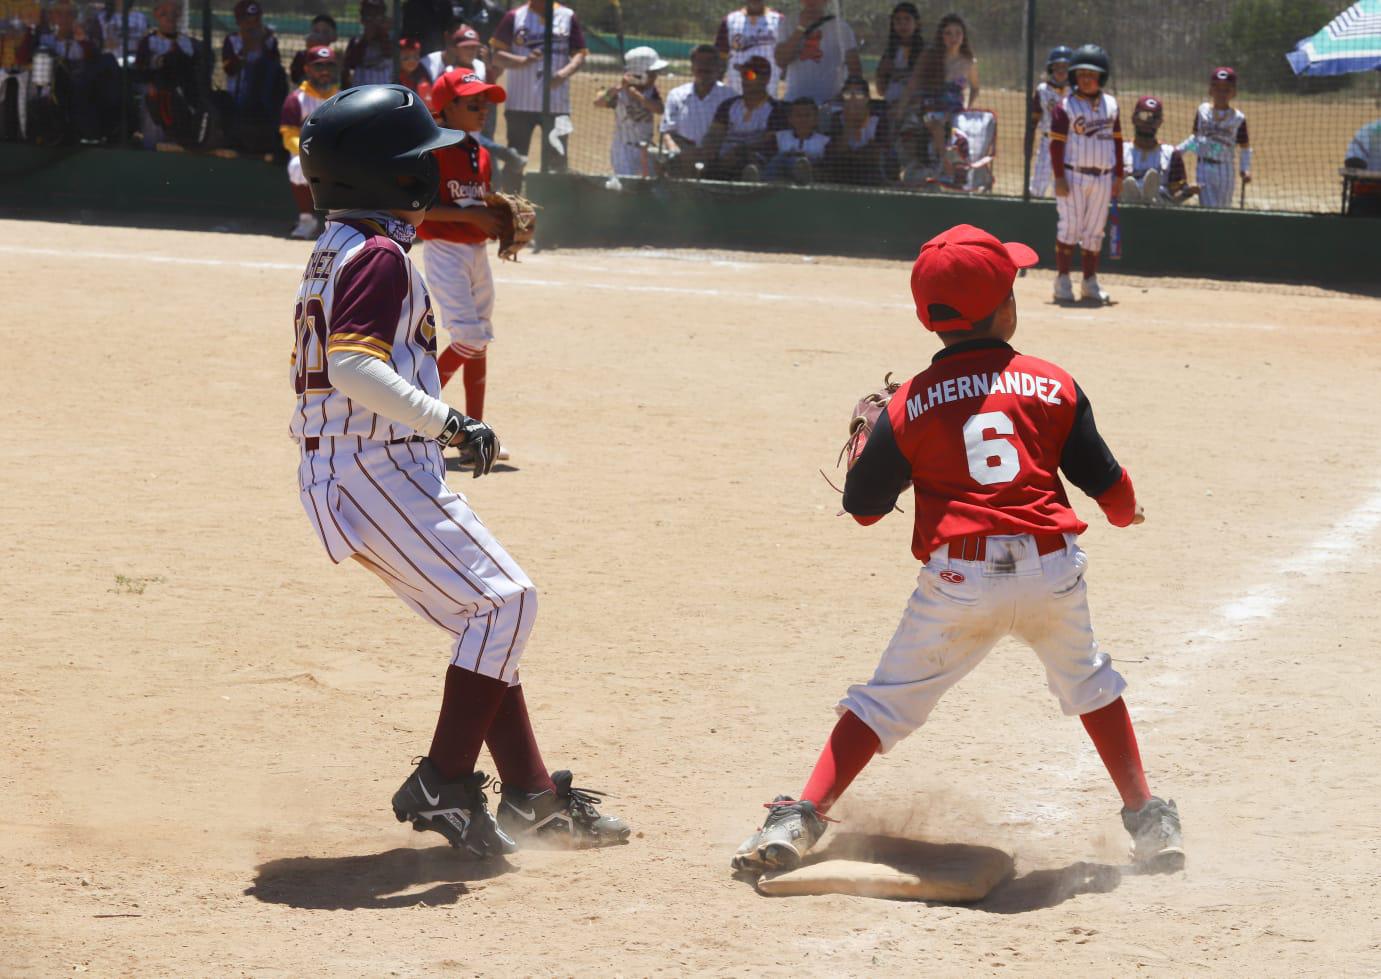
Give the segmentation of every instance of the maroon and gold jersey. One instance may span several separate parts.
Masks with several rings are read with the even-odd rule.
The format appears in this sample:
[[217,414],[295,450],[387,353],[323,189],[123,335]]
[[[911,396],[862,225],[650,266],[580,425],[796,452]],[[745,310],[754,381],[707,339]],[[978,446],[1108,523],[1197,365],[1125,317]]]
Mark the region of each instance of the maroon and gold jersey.
[[315,246],[300,283],[294,311],[295,340],[290,361],[290,376],[297,399],[290,427],[292,438],[357,436],[362,439],[389,440],[416,435],[411,429],[373,412],[336,390],[330,382],[327,358],[340,351],[364,354],[387,362],[405,381],[435,398],[441,395],[436,359],[436,326],[426,285],[407,253],[413,230],[407,223],[381,215],[378,219],[329,220]]
[[896,392],[846,481],[844,505],[848,513],[871,518],[888,513],[909,483],[916,499],[912,553],[922,561],[941,544],[960,537],[1032,533],[1082,533],[1088,526],[1074,513],[1059,474],[1063,472],[1081,491],[1098,498],[1118,484],[1123,472],[1098,433],[1088,401],[1068,373],[1047,361],[1020,354],[1000,340],[976,339],[941,350],[928,369],[912,378]]
[[[492,187],[492,169],[490,152],[471,136],[462,142],[434,153],[440,167],[440,202],[464,206],[465,201],[483,202]],[[426,240],[437,239],[470,244],[486,242],[488,236],[474,225],[456,222],[425,221],[418,230],[419,237]]]

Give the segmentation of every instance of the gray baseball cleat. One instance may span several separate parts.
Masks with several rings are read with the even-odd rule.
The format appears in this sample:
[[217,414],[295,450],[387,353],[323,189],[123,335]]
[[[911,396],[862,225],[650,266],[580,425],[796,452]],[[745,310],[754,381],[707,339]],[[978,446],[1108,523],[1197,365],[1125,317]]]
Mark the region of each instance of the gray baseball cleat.
[[809,801],[797,801],[788,796],[780,795],[767,806],[769,813],[760,829],[746,840],[737,850],[731,862],[732,870],[739,871],[794,870],[827,829],[825,821],[817,812],[815,805]]
[[1111,303],[1111,296],[1099,285],[1096,275],[1084,277],[1082,281],[1081,296],[1082,300],[1088,302],[1096,302],[1103,305]]
[[1075,300],[1072,283],[1069,274],[1058,274],[1054,282],[1053,298],[1056,303],[1066,302],[1074,302]]
[[572,772],[562,770],[550,773],[556,789],[535,793],[502,789],[497,812],[500,827],[513,837],[534,836],[547,838],[578,847],[603,846],[626,843],[630,834],[630,827],[622,818],[598,811],[604,793],[572,786]]
[[490,780],[480,771],[449,781],[444,781],[429,758],[421,758],[419,763],[392,798],[392,807],[398,822],[410,821],[417,832],[435,831],[444,836],[453,847],[465,850],[478,857],[498,856],[515,852],[518,848],[516,842],[500,829],[487,805],[487,798],[483,790]]
[[1145,203],[1152,204],[1159,202],[1159,195],[1161,175],[1159,171],[1151,170],[1145,174],[1143,182],[1142,196]]
[[1121,815],[1123,825],[1132,837],[1132,860],[1140,868],[1148,871],[1167,873],[1182,870],[1185,864],[1185,852],[1183,848],[1180,818],[1174,800],[1167,802],[1153,796],[1140,810],[1134,811],[1123,808]]

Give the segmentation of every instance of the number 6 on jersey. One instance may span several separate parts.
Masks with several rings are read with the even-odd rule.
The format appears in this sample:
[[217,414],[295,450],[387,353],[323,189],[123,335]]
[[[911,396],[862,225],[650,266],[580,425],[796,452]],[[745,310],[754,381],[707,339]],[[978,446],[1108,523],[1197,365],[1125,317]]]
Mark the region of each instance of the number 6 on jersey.
[[1020,464],[1016,446],[1005,438],[984,438],[990,432],[997,436],[1013,436],[1015,431],[1013,423],[1004,412],[991,411],[973,415],[964,423],[963,430],[970,474],[976,482],[984,486],[1013,481],[1020,471]]

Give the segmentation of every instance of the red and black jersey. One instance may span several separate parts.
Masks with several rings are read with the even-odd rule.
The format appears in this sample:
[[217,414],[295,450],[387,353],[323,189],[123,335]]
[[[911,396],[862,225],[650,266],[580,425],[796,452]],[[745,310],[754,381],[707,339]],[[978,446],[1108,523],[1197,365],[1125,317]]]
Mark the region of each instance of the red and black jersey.
[[[492,163],[489,151],[478,143],[473,135],[458,144],[438,151],[434,154],[440,168],[440,203],[461,204],[466,200],[483,202],[492,185]],[[418,237],[473,244],[488,241],[488,236],[474,225],[466,223],[435,221],[425,221],[418,229]]]
[[946,348],[936,355],[931,366],[903,385],[892,398],[845,482],[844,509],[861,518],[877,518],[891,511],[900,493],[910,484],[915,493],[914,555],[922,561],[941,544],[959,537],[1030,533],[1082,533],[1087,527],[1072,510],[1059,472],[1090,496],[1100,497],[1114,522],[1129,520],[1134,501],[1129,481],[1098,432],[1088,400],[1069,374],[1047,361],[1021,354],[999,339],[977,339]]

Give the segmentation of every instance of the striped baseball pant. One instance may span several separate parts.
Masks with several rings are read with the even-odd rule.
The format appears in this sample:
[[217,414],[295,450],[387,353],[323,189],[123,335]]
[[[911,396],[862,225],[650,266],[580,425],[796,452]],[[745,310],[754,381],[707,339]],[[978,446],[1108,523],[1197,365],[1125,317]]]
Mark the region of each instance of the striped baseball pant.
[[1095,175],[1081,173],[1066,167],[1066,175],[1069,191],[1065,197],[1056,197],[1058,222],[1057,229],[1057,242],[1069,245],[1078,245],[1087,252],[1097,253],[1102,246],[1111,198],[1112,174]]
[[318,450],[304,451],[299,471],[300,501],[333,563],[353,558],[380,577],[413,611],[447,632],[452,638],[452,665],[517,685],[518,666],[537,613],[537,591],[521,568],[488,531],[463,496],[447,488],[441,448],[432,441],[385,442],[343,437],[321,439]]

